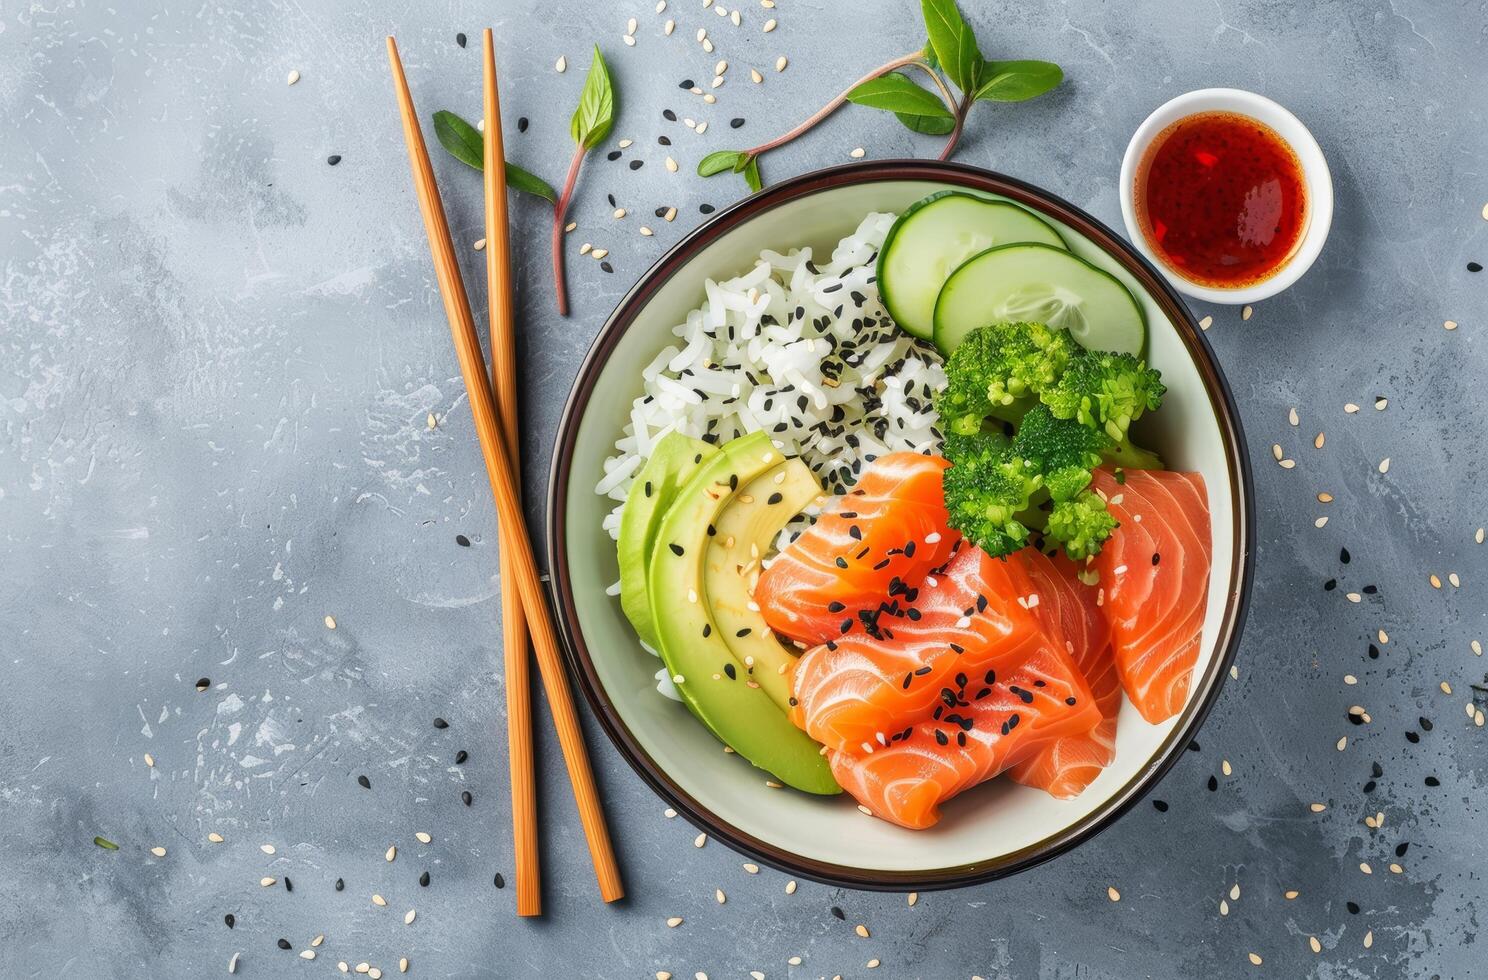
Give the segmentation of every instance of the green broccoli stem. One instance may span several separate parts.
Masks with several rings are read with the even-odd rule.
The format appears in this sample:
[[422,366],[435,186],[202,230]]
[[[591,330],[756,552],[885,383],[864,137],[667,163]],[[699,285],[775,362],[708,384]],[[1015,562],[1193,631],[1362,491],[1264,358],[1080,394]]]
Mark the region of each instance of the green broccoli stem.
[[1167,468],[1158,453],[1137,446],[1128,439],[1120,442],[1104,452],[1103,456],[1104,462],[1125,469],[1136,469],[1159,470]]

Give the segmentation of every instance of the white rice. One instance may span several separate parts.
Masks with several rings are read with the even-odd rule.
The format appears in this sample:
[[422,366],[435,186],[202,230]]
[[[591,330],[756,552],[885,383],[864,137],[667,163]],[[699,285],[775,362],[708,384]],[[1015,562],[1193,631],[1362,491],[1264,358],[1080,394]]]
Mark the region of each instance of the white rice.
[[944,378],[939,353],[896,327],[882,304],[873,274],[878,251],[896,216],[871,212],[851,235],[841,240],[825,265],[815,265],[810,247],[782,253],[765,250],[752,268],[734,279],[704,282],[705,303],[672,330],[676,341],[660,352],[643,371],[643,395],[636,399],[595,492],[617,502],[603,524],[612,537],[618,537],[621,511],[632,480],[658,440],[673,430],[718,444],[751,432],[766,429],[783,453],[801,457],[831,495],[850,489],[864,465],[893,451],[936,452],[941,440],[932,401]]

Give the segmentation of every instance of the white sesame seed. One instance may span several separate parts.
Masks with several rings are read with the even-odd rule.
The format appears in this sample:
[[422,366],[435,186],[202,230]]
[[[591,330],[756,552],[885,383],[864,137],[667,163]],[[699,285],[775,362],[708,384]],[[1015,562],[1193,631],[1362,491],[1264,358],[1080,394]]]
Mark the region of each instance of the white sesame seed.
[[626,209],[622,208],[617,208],[613,213],[613,217],[616,219],[621,219],[625,217],[627,213]]
[[1322,516],[1315,519],[1314,523],[1316,528],[1321,528],[1325,526],[1329,519],[1327,516]]
[[1212,326],[1213,318],[1211,315],[1205,315],[1199,322],[1200,329],[1206,331]]
[[306,949],[299,952],[299,957],[306,960],[314,960],[317,954],[314,950]]
[[696,34],[696,40],[700,43],[706,39],[707,33],[706,28],[702,28],[700,27]]
[[1388,399],[1383,397],[1376,399],[1374,406],[1377,411],[1382,411],[1386,409],[1388,405]]
[[1231,901],[1239,901],[1241,891],[1238,882],[1233,884],[1228,894]]
[[297,70],[290,70],[287,75],[286,84],[291,86],[295,84],[300,80],[301,76],[300,72]]
[[634,36],[630,35],[623,35],[622,38],[623,42],[628,46],[635,46],[636,40]]
[[411,908],[404,915],[403,920],[405,924],[412,924],[416,917],[416,910]]
[[670,928],[675,928],[681,925],[684,921],[682,917],[678,916],[668,917],[665,924]]
[[715,66],[715,75],[720,76],[726,72],[729,66],[728,60],[719,60]]
[[763,76],[756,68],[750,68],[750,74],[751,80],[756,84],[761,84],[763,80]]
[[397,851],[395,845],[393,845],[388,847],[385,853],[385,860],[390,863],[395,860]]
[[674,207],[668,207],[664,215],[664,220],[670,222],[674,220],[678,210]]
[[276,883],[276,878],[270,876],[262,877],[259,882],[261,887],[270,887]]
[[1320,942],[1315,935],[1314,936],[1309,937],[1309,945],[1314,953],[1319,953],[1323,950]]
[[1309,805],[1310,810],[1315,813],[1319,813],[1323,812],[1327,809],[1326,804],[1319,802],[1314,802]]
[[312,938],[310,945],[317,948],[323,944],[325,938],[324,934],[318,934],[313,940]]
[[1460,579],[1457,573],[1453,572],[1448,575],[1448,582],[1455,588],[1460,587]]
[[1108,898],[1112,902],[1119,902],[1121,898],[1120,892],[1113,886],[1108,886],[1107,892]]
[[854,159],[860,159],[865,155],[865,151],[863,147],[855,147],[849,154],[850,157]]
[[741,866],[746,873],[753,875],[758,874],[759,868],[756,864],[746,862]]
[[1325,440],[1325,435],[1323,432],[1319,432],[1314,439],[1314,447],[1318,449],[1324,448]]
[[1295,426],[1299,425],[1299,417],[1296,408],[1294,407],[1289,409],[1288,418],[1289,424],[1295,427]]
[[208,841],[214,843],[223,843],[224,840],[223,836],[216,832],[208,833]]
[[1440,578],[1434,573],[1429,576],[1428,581],[1434,589],[1440,589],[1442,585]]
[[473,250],[480,251],[484,250],[486,243],[486,239],[482,238],[473,243]]
[[794,955],[789,957],[787,961],[788,965],[795,966],[802,964],[802,958],[798,955]]
[[670,156],[665,157],[665,165],[667,170],[672,173],[677,173],[679,168],[676,161]]
[[916,906],[918,899],[918,892],[910,892],[907,897],[907,905],[911,907]]
[[1362,596],[1358,593],[1354,592],[1350,592],[1345,594],[1345,598],[1352,603],[1358,603],[1362,602]]
[[726,903],[726,897],[722,889],[715,889],[715,901],[721,905]]
[[409,961],[407,957],[401,957],[399,960],[399,973],[408,973]]
[[708,121],[701,121],[695,128],[695,132],[700,135],[704,133],[708,127]]
[[671,36],[675,28],[675,21],[669,18],[664,25],[664,34],[667,36]]
[[655,13],[661,13],[665,11],[667,4],[667,0],[658,0],[655,9]]
[[1382,474],[1387,473],[1390,467],[1390,458],[1386,456],[1378,465],[1378,471]]
[[707,842],[707,833],[699,833],[695,838],[693,843],[695,848],[703,848]]
[[1224,776],[1228,776],[1232,775],[1232,766],[1228,760],[1222,760],[1221,770]]
[[730,19],[732,24],[736,27],[741,26],[742,20],[740,12],[736,9],[730,12]]
[[794,879],[787,882],[784,890],[786,895],[793,895],[797,889],[797,883]]
[[1469,643],[1470,648],[1475,655],[1482,656],[1482,647],[1480,641],[1475,639]]
[[1336,746],[1337,751],[1345,751],[1347,747],[1347,736],[1340,738],[1337,743]]
[[566,224],[564,229],[565,233],[569,233],[573,231],[577,228],[577,221],[572,221]]
[[668,819],[672,819],[677,816],[677,812],[672,808],[669,807],[664,810],[664,816]]
[[861,938],[870,938],[871,934],[866,925],[858,924],[853,931]]
[[1360,410],[1358,405],[1351,403],[1346,403],[1343,410],[1348,414],[1355,414]]
[[1279,461],[1283,458],[1284,454],[1282,447],[1278,443],[1272,445],[1272,453],[1274,458]]
[[707,93],[702,96],[704,103],[709,105],[716,104],[717,100],[715,96],[711,93]]
[[1253,952],[1248,953],[1248,959],[1252,964],[1257,966],[1262,965],[1263,961],[1261,956]]
[[150,853],[157,857],[165,857],[167,853],[166,847],[156,846],[151,848],[150,849]]
[[764,23],[762,30],[765,33],[769,33],[775,30],[777,22],[773,17]]
[[775,70],[777,73],[782,71],[788,66],[788,60],[786,56],[782,55],[776,59]]
[[641,226],[639,229],[639,233],[645,237],[651,237],[655,233],[648,226]]
[[337,623],[334,617],[330,615],[326,615],[323,621],[326,628],[334,631],[337,627]]
[[380,907],[385,907],[387,904],[386,900],[379,894],[374,893],[371,897],[372,903]]
[[1253,307],[1250,305],[1245,305],[1242,310],[1242,320],[1248,321],[1253,316]]
[[273,855],[277,852],[275,846],[271,844],[260,844],[260,850],[267,855]]
[[235,952],[228,961],[228,972],[235,975],[240,953]]
[[592,250],[591,255],[595,260],[602,260],[609,254],[609,250],[597,248]]
[[1360,862],[1359,868],[1362,873],[1368,875],[1372,874],[1372,867],[1366,862]]
[[1448,331],[1453,331],[1457,329],[1458,323],[1452,320],[1446,320],[1443,324],[1444,329]]
[[637,31],[638,22],[635,17],[628,18],[626,34],[633,34]]
[[555,71],[559,73],[565,72],[567,67],[566,56],[560,56],[555,63]]
[[432,839],[431,835],[426,832],[421,831],[415,833],[415,837],[420,843],[427,844],[431,843]]
[[149,752],[143,754],[143,760],[148,768],[153,768],[155,764],[153,756]]
[[1230,909],[1228,901],[1222,898],[1219,903],[1219,912],[1221,916],[1228,916]]

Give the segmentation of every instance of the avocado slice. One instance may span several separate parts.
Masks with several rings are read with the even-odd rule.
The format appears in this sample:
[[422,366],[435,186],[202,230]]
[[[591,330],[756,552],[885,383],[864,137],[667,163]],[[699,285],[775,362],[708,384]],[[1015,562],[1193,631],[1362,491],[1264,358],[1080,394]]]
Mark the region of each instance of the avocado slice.
[[621,607],[643,643],[653,650],[658,649],[647,584],[647,566],[658,527],[667,509],[700,464],[719,452],[713,445],[673,431],[656,443],[647,461],[634,479],[622,511],[617,551],[621,585]]
[[741,756],[792,787],[817,795],[841,792],[818,745],[788,719],[761,687],[750,684],[710,613],[704,575],[708,545],[718,519],[739,489],[783,460],[765,432],[746,435],[723,446],[719,454],[703,461],[660,521],[649,566],[648,583],[659,650],[687,707],[721,740]]
[[715,523],[716,532],[709,540],[704,578],[708,607],[716,625],[748,679],[757,682],[781,711],[789,711],[791,691],[790,669],[797,654],[779,640],[769,628],[751,598],[761,570],[761,558],[769,553],[780,530],[823,492],[816,479],[801,459],[791,458],[747,483],[730,499]]

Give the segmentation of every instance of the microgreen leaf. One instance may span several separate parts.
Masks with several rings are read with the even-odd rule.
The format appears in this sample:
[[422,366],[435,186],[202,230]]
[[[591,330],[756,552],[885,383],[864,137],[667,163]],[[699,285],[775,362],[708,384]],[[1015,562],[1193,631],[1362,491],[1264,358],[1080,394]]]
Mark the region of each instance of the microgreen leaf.
[[100,836],[95,836],[93,842],[96,846],[108,850],[118,850],[120,845]]
[[602,142],[609,134],[613,125],[615,104],[613,87],[607,66],[597,45],[594,49],[593,59],[580,96],[580,100],[571,121],[571,135],[574,141],[586,150],[591,150]]
[[977,88],[983,63],[972,28],[961,15],[955,0],[921,0],[923,15],[931,46],[938,62],[952,82],[964,93],[971,93]]
[[759,192],[762,188],[762,181],[759,170],[758,158],[754,156],[750,156],[743,172],[744,178],[751,192]]
[[697,169],[698,174],[705,177],[729,170],[737,172],[747,164],[747,154],[741,151],[729,150],[720,150],[706,155],[699,163]]
[[[456,159],[477,170],[483,170],[483,134],[460,116],[447,110],[439,110],[434,115],[434,129],[437,140]],[[507,160],[505,164],[505,183],[512,189],[540,197],[552,203],[556,201],[557,193],[546,181]]]
[[951,118],[951,113],[939,96],[917,85],[906,75],[896,72],[875,78],[855,87],[848,93],[847,98],[855,104],[911,116],[929,116]]
[[1058,86],[1063,78],[1063,71],[1058,65],[1045,61],[1031,60],[985,61],[979,85],[975,92],[975,99],[982,101],[1014,102],[1027,100],[1043,94]]
[[914,132],[929,135],[945,135],[951,133],[955,126],[955,119],[948,113],[943,116],[921,115],[912,115],[904,113],[894,113],[900,122]]

